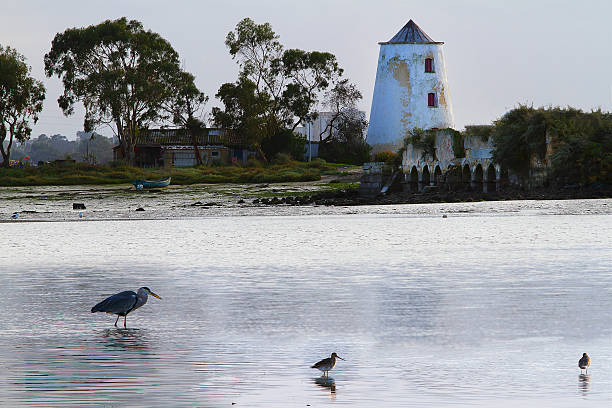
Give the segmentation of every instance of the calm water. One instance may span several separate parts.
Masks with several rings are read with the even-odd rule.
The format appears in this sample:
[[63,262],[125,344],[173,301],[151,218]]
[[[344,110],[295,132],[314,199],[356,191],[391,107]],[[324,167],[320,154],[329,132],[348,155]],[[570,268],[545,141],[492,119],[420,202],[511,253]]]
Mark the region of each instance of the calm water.
[[[410,406],[609,406],[612,401],[612,222],[609,199],[595,201],[488,203],[379,207],[338,210],[339,214],[303,215],[303,209],[282,209],[283,215],[197,217],[185,219],[72,222],[0,222],[0,406],[170,406],[317,407],[334,405],[403,407]],[[146,285],[162,296],[128,316],[128,330],[113,328],[114,316],[89,313],[90,307],[110,294]],[[325,380],[310,365],[334,351],[344,358]],[[585,350],[593,360],[588,375],[581,376],[576,362]],[[439,215],[441,208],[450,215],[445,220]]]

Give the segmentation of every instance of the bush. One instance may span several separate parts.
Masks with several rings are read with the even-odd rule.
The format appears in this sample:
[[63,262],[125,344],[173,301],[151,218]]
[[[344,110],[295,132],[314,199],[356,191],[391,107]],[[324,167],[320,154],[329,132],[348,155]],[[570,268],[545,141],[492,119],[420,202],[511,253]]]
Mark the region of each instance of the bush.
[[378,162],[384,162],[387,164],[393,165],[396,162],[399,155],[397,153],[387,150],[385,150],[374,155],[373,161]]
[[521,105],[508,112],[498,120],[494,122],[494,127],[492,134],[494,147],[493,158],[497,163],[514,171],[525,182],[528,178],[532,156],[536,155],[542,160],[546,155],[546,117],[542,110],[538,111],[531,107]]
[[114,160],[109,162],[108,165],[109,167],[113,168],[117,168],[121,167],[122,168],[127,166],[127,161],[122,159],[123,160]]
[[296,160],[303,160],[306,144],[306,138],[299,134],[294,133],[287,129],[284,129],[272,137],[262,141],[261,146],[265,154],[268,158],[272,157],[273,158],[280,153],[288,154]]
[[260,161],[252,157],[248,159],[246,165],[247,168],[251,168],[262,167],[263,165]]
[[350,143],[339,141],[332,141],[319,144],[319,156],[329,162],[338,163],[342,163],[360,165],[366,162],[370,161],[370,155],[371,147],[363,140],[358,140]]
[[291,157],[289,154],[283,153],[277,153],[273,161],[274,164],[285,165],[291,162]]
[[311,168],[322,168],[326,166],[328,164],[327,163],[324,159],[320,158],[314,158],[316,159],[311,159],[313,160],[306,165]]
[[404,140],[404,144],[399,153],[401,157],[408,144],[412,144],[414,148],[422,150],[422,158],[424,159],[429,156],[430,159],[435,161],[436,157],[435,146],[437,130],[430,129],[426,130],[416,127],[409,131],[408,136]]
[[507,113],[495,123],[492,133],[494,145],[493,157],[496,162],[518,174],[524,182],[528,180],[531,167],[531,159],[536,157],[544,161],[547,151],[547,135],[552,148],[551,168],[555,184],[587,184],[595,182],[610,182],[612,150],[612,114],[599,110],[588,113],[572,108],[534,108],[529,106],[521,105]]

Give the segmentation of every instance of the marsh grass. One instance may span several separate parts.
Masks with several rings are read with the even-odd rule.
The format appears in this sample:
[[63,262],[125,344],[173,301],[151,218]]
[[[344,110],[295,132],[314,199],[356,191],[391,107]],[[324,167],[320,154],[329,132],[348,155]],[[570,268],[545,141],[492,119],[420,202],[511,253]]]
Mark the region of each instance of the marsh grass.
[[159,179],[171,175],[173,185],[185,185],[205,183],[271,183],[317,181],[321,179],[321,175],[341,175],[340,165],[327,163],[323,160],[315,160],[311,162],[288,161],[282,164],[263,165],[255,166],[251,163],[247,166],[230,165],[209,167],[205,166],[196,167],[165,169],[145,169],[123,165],[107,166],[100,166],[81,163],[60,166],[52,165],[37,167],[13,168],[0,168],[0,186],[10,186],[82,185],[126,184],[135,179]]

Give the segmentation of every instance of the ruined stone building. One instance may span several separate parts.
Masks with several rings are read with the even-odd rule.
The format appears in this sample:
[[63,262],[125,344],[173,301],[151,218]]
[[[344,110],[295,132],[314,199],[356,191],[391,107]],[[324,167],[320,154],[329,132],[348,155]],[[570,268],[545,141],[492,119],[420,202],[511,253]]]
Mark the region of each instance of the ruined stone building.
[[398,150],[401,146],[404,138],[410,130],[416,127],[424,129],[437,128],[441,129],[454,127],[451,102],[442,47],[444,43],[435,41],[419,27],[411,19],[399,32],[388,41],[381,43],[368,132],[368,142],[376,152],[385,149]]
[[[452,129],[454,125],[451,101],[443,51],[443,42],[435,41],[411,20],[389,41],[381,43],[367,139],[374,152],[385,150],[402,151],[403,182],[405,189],[420,191],[426,187],[448,182],[484,191],[490,191],[499,185],[502,170],[492,162],[492,141],[476,132],[470,135],[470,129],[476,130],[479,126],[467,127],[466,137],[458,137],[458,133]],[[405,142],[415,128],[425,129],[430,137],[430,150]]]

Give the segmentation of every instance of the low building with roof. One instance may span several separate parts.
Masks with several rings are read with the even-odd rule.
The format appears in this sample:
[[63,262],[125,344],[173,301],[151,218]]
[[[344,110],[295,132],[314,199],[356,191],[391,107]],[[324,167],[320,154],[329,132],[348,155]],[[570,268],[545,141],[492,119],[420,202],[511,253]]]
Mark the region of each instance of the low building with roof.
[[[233,162],[246,163],[249,154],[248,150],[233,132],[218,128],[207,128],[195,137],[195,147],[193,137],[183,129],[142,129],[137,137],[134,148],[135,164],[140,167],[186,167],[198,165],[196,153],[200,156],[202,164],[209,165],[217,161],[228,163]],[[124,158],[121,146],[117,145],[113,149],[113,160],[120,160]]]

